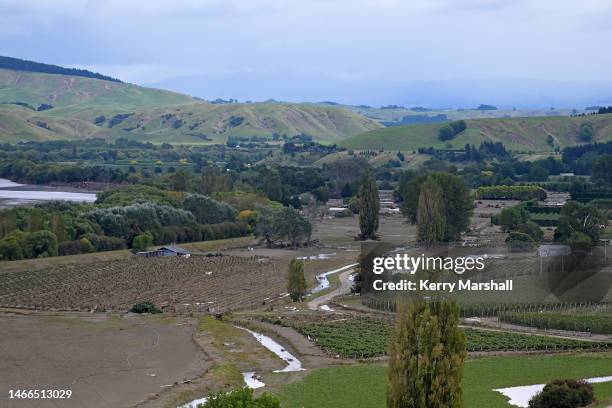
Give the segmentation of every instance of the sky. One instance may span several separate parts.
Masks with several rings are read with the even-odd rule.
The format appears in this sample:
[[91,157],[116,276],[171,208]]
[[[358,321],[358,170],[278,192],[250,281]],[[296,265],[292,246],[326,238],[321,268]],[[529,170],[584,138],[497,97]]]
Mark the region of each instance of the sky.
[[174,90],[207,99],[234,98],[241,100],[332,101],[355,104],[442,107],[472,107],[483,102],[508,107],[581,107],[612,102],[612,1],[604,0],[192,0],[0,0],[0,54],[65,66],[86,68],[136,84]]

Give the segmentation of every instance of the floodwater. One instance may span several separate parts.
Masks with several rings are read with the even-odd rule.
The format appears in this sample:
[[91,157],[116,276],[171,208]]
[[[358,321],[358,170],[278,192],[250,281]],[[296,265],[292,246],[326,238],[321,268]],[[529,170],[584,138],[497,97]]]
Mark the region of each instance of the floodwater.
[[330,285],[329,281],[328,276],[334,274],[344,271],[353,267],[357,265],[356,262],[355,264],[347,265],[340,268],[317,275],[316,278],[319,283],[315,288],[313,288],[311,293],[316,293],[322,290],[327,289]]
[[[269,337],[242,327],[236,326],[236,327],[246,331],[253,335],[257,341],[288,364],[285,368],[273,371],[276,373],[281,372],[288,372],[301,371],[305,370],[299,360],[286,350],[278,343]],[[242,372],[244,380],[247,387],[254,389],[263,387],[266,385],[256,377],[254,372]],[[199,404],[205,404],[207,401],[207,397],[203,397],[192,401],[183,405],[178,406],[177,408],[197,408]]]
[[[243,375],[244,381],[247,387],[253,389],[261,388],[266,385],[256,377],[254,372],[244,372]],[[190,402],[183,405],[178,406],[177,408],[198,408],[198,405],[205,404],[208,400],[207,396],[202,398],[196,399]]]
[[[523,408],[527,408],[529,405],[529,401],[532,397],[541,392],[545,385],[546,384],[538,384],[534,385],[521,386],[498,389],[493,390],[499,392],[509,398],[509,404]],[[590,383],[600,383],[612,381],[612,376],[605,377],[597,377],[584,380]]]
[[276,373],[281,372],[290,372],[301,371],[305,370],[302,366],[301,361],[299,360],[285,349],[278,343],[271,338],[260,333],[255,332],[245,328],[238,327],[248,332],[261,344],[266,348],[271,351],[276,355],[287,363],[286,367],[282,369],[273,371]]
[[247,387],[254,389],[260,388],[265,386],[265,383],[264,383],[258,379],[254,372],[244,372],[243,375],[244,381]]
[[25,186],[6,179],[0,179],[0,201],[3,206],[8,207],[32,204],[38,201],[61,201],[84,202],[94,202],[96,199],[96,194],[90,193],[63,192],[61,191],[31,191],[8,189]]
[[202,405],[206,403],[208,400],[207,396],[202,398],[196,399],[190,402],[183,405],[178,406],[177,408],[198,408],[198,405],[202,404]]
[[322,254],[315,255],[309,256],[305,256],[299,257],[296,259],[303,260],[324,260],[333,258],[337,254],[335,253],[324,254],[326,253]]

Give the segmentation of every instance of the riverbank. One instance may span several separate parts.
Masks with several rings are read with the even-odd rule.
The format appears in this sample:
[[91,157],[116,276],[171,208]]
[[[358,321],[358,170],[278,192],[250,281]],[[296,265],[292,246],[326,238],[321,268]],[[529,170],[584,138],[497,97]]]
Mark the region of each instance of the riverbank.
[[31,206],[37,203],[47,201],[95,202],[96,198],[96,193],[102,191],[101,186],[83,185],[26,185],[18,183],[5,179],[0,179],[0,209],[23,206]]

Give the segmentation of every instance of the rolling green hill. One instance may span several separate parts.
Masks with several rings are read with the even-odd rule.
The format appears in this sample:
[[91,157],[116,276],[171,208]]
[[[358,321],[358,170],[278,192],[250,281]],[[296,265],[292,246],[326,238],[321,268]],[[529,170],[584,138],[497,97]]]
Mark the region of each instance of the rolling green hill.
[[343,108],[310,104],[275,103],[213,104],[177,93],[117,82],[81,77],[0,69],[0,142],[13,142],[29,140],[43,140],[97,137],[112,138],[124,137],[153,142],[196,143],[225,142],[229,136],[270,136],[274,133],[291,136],[303,133],[323,142],[334,142],[367,131],[383,127],[378,122]]
[[[580,139],[580,126],[585,123],[590,123],[594,131],[594,141],[605,141],[612,140],[612,114],[577,117],[562,116],[550,117],[504,118],[467,120],[467,129],[449,142],[454,148],[463,147],[466,143],[478,145],[483,141],[503,142],[510,149],[518,151],[549,151],[554,148],[547,142],[549,134],[554,141],[554,145],[561,148],[582,143]],[[422,125],[395,126],[368,132],[343,140],[340,145],[349,148],[359,150],[367,149],[402,150],[415,150],[421,147],[445,148],[446,143],[438,140],[438,130],[444,124],[426,124]]]
[[16,102],[25,103],[37,109],[41,104],[47,104],[54,107],[44,113],[56,116],[71,116],[79,112],[95,110],[118,111],[140,109],[146,109],[191,103],[195,103],[195,99],[185,95],[167,91],[141,87],[135,85],[82,77],[8,70],[0,68],[0,102]]
[[[129,136],[142,140],[161,142],[169,137],[176,142],[191,143],[211,140],[222,143],[229,136],[269,136],[275,133],[291,136],[303,133],[321,141],[334,142],[365,131],[380,128],[379,124],[358,114],[340,108],[319,107],[308,104],[268,103],[230,104],[216,105],[199,103],[164,109],[158,109],[134,114],[115,127],[128,130]],[[103,126],[109,126],[106,122]]]
[[28,141],[33,140],[37,141],[102,137],[106,137],[108,133],[89,122],[78,118],[70,118],[46,116],[43,112],[38,112],[24,107],[5,104],[7,105],[0,105],[0,142],[16,143],[22,141]]

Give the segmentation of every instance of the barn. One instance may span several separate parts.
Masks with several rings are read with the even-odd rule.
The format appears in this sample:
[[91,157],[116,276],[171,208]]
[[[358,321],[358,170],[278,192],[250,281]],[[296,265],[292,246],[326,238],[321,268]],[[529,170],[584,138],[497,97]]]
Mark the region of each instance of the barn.
[[168,246],[161,247],[155,250],[149,251],[138,252],[136,256],[149,257],[172,257],[174,256],[187,258],[191,256],[191,253],[185,249],[177,246],[172,245]]

